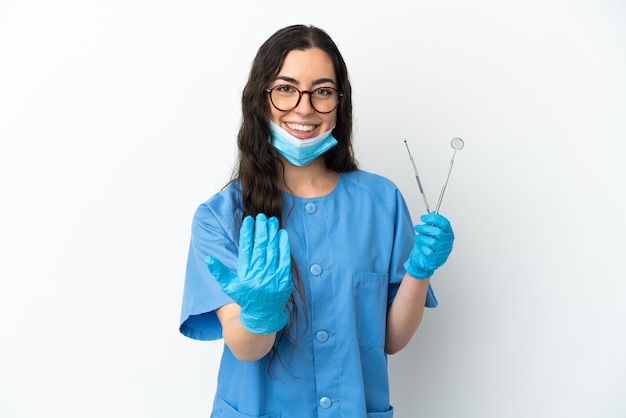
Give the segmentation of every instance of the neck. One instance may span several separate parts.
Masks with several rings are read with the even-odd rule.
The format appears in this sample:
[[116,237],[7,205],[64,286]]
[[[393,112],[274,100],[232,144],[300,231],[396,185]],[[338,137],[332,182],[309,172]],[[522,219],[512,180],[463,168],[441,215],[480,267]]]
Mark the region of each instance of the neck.
[[301,167],[292,165],[283,159],[284,169],[284,175],[282,184],[282,188],[287,192],[299,197],[308,198],[319,197],[327,195],[333,191],[338,181],[338,173],[326,168],[324,157],[320,156],[309,164]]

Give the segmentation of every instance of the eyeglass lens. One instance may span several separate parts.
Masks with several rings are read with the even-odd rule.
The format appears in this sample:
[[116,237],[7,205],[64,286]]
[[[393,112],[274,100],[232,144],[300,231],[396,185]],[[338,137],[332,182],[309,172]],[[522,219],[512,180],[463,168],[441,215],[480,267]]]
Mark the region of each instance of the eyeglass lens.
[[300,91],[293,86],[276,86],[270,90],[270,96],[272,103],[278,110],[287,111],[294,109],[299,103],[303,94],[308,94],[311,106],[319,113],[328,113],[332,111],[338,106],[340,94],[333,88],[329,87],[323,87],[310,91]]

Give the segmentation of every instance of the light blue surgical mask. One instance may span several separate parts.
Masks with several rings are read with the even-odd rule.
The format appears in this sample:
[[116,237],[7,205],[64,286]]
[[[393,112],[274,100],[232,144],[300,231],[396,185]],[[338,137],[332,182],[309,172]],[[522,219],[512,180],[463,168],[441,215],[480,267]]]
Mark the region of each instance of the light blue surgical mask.
[[298,166],[304,166],[308,164],[331,148],[338,144],[337,140],[331,134],[333,128],[313,138],[302,140],[297,138],[275,123],[270,121],[271,136],[268,140],[283,157],[292,164]]

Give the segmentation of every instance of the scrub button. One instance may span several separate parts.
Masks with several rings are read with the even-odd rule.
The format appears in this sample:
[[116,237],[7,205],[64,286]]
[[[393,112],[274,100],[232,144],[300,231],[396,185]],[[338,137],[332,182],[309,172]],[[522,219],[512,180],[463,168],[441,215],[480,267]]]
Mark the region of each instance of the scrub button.
[[327,332],[322,330],[323,331],[318,331],[316,334],[316,338],[319,342],[323,343],[327,341],[329,337],[328,333]]
[[314,203],[308,203],[305,205],[305,209],[307,213],[311,214],[315,213],[317,209],[317,205]]
[[313,264],[310,268],[310,272],[314,275],[319,276],[322,272],[322,267],[316,264]]
[[320,407],[326,409],[331,407],[332,403],[331,399],[327,397],[322,397],[319,401]]

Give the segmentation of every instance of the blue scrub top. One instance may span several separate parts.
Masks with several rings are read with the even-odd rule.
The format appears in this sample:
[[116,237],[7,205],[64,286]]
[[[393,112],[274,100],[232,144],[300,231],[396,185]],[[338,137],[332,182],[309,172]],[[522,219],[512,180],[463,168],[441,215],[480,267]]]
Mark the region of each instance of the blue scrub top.
[[[285,194],[282,219],[304,288],[305,307],[297,299],[298,318],[283,331],[287,337],[279,344],[273,360],[269,362],[270,354],[255,362],[239,362],[225,344],[222,357],[212,417],[299,417],[349,417],[388,418],[394,415],[390,404],[386,354],[384,350],[387,307],[392,301],[405,274],[403,266],[413,245],[413,224],[401,193],[391,181],[378,175],[358,170],[340,174],[336,188],[326,196],[307,199]],[[211,253],[234,271],[237,258],[238,237],[243,215],[239,183],[235,182],[198,207],[194,217],[183,299],[180,332],[186,336],[200,341],[222,338],[222,329],[215,313],[216,309],[232,301],[221,289],[203,261]],[[430,286],[425,306],[435,307],[437,302]]]

